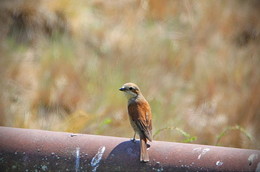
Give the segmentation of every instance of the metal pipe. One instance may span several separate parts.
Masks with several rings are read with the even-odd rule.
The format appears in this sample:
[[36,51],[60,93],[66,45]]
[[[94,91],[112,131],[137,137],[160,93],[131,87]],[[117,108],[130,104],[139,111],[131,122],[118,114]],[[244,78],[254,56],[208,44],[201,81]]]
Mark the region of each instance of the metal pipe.
[[127,138],[112,137],[81,134],[77,134],[37,130],[0,127],[0,171],[91,171],[260,171],[260,150],[241,149],[203,145],[156,141],[149,143],[151,146],[149,150],[150,160],[148,163],[139,163],[139,142],[134,143]]

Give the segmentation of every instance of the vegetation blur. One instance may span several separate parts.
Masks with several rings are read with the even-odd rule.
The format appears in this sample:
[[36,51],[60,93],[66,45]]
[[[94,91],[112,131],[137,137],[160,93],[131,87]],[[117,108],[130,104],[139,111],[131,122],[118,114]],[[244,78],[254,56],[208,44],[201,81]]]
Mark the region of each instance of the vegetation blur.
[[1,92],[0,101],[0,125],[5,126],[105,135],[125,137],[132,137],[133,133],[128,120],[126,104],[126,97],[117,89],[127,82],[133,82],[139,85],[144,95],[150,104],[153,112],[153,125],[154,139],[168,141],[187,142],[245,148],[260,148],[260,24],[259,20],[260,12],[260,1],[256,0],[247,1],[237,0],[202,1],[188,0],[179,1],[175,0],[164,1],[152,0],[82,0],[78,1],[66,0],[1,0],[0,5],[0,88]]

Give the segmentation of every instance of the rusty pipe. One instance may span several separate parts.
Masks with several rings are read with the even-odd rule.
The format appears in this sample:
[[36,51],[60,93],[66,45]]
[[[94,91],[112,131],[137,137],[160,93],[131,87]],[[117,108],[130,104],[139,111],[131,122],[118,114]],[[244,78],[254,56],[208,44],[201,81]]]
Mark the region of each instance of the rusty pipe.
[[260,171],[260,150],[241,149],[193,144],[188,144],[169,142],[153,141],[149,150],[150,160],[148,163],[139,163],[139,142],[134,143],[127,138],[112,137],[82,134],[78,134],[27,129],[10,128],[6,127],[0,127],[0,171]]

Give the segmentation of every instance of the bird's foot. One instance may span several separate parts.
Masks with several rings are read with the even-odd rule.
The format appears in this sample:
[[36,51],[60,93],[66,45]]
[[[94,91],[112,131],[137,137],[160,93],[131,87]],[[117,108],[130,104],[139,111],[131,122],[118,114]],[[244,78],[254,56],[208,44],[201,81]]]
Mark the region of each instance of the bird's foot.
[[136,143],[136,139],[135,138],[131,138],[130,141],[133,141],[131,142]]

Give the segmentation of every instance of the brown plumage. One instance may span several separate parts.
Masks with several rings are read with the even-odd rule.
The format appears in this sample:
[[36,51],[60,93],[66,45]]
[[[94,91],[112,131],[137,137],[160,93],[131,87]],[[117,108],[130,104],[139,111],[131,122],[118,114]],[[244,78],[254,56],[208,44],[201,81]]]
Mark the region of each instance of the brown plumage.
[[[128,111],[130,123],[136,134],[137,132],[140,138],[140,161],[143,162],[147,162],[149,161],[149,157],[147,149],[147,140],[152,141],[152,116],[151,109],[147,101],[146,101],[137,85],[133,83],[125,83],[119,90],[124,92],[128,99]],[[134,136],[133,140],[135,140],[135,133]]]

